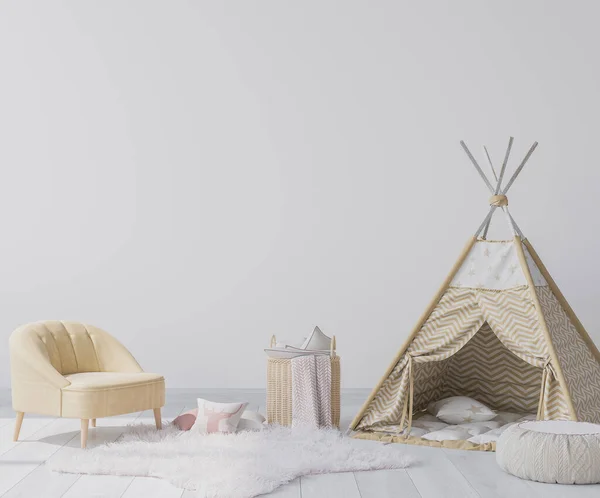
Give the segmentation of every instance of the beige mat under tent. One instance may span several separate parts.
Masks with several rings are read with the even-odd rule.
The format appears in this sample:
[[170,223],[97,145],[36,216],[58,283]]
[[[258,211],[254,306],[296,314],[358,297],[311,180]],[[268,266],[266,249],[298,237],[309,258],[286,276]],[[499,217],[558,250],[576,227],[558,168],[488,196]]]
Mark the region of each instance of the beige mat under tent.
[[[350,426],[356,437],[389,441],[470,449],[494,450],[494,444],[479,445],[462,441],[430,441],[409,435],[413,421],[431,402],[452,396],[469,396],[501,412],[532,413],[539,419],[569,419],[600,423],[600,353],[573,312],[531,245],[524,237],[508,210],[507,192],[538,143],[534,144],[507,184],[501,187],[512,142],[512,137],[498,178],[492,166],[496,186],[491,184],[465,145],[461,143],[491,192],[490,211],[474,236],[469,242],[437,294]],[[513,240],[497,241],[486,240],[490,220],[497,208],[504,212],[514,236]]]

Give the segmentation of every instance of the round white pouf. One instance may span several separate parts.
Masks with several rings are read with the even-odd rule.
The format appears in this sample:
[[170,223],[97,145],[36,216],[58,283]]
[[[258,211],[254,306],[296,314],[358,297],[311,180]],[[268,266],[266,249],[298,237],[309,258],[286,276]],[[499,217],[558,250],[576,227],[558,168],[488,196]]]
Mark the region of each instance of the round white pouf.
[[496,449],[496,460],[500,467],[507,472],[524,479],[549,483],[574,484],[600,483],[600,425],[582,422],[566,421],[538,421],[514,424],[504,431],[498,439]]

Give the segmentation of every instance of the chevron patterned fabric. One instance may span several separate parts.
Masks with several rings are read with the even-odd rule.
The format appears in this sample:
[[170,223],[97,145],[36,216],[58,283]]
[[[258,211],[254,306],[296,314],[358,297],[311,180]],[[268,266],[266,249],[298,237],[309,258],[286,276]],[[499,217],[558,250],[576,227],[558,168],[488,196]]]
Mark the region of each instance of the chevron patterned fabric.
[[522,413],[535,413],[538,407],[542,374],[542,369],[529,364],[508,350],[500,341],[486,322],[468,344],[450,358],[447,369],[445,387],[442,397],[457,396],[468,396],[478,400],[495,410]]
[[550,359],[549,348],[539,322],[536,308],[528,286],[504,290],[475,289],[451,287],[447,290],[370,403],[356,427],[359,430],[381,431],[400,430],[399,424],[408,394],[409,377],[408,360],[412,357],[414,390],[414,411],[422,409],[431,401],[454,395],[467,395],[500,410],[524,412],[535,412],[540,400],[542,370],[547,369],[543,411],[544,417],[556,419],[569,418],[565,394],[556,379]]
[[426,408],[430,402],[439,400],[445,397],[446,389],[446,379],[448,366],[453,357],[448,358],[448,359],[436,362],[415,363],[414,368],[414,411],[417,412]]
[[303,426],[318,428],[332,428],[332,406],[331,393],[332,377],[330,357],[325,355],[305,355],[291,359],[292,375],[292,427]]
[[538,287],[536,291],[554,345],[570,392],[572,397],[578,420],[591,422],[600,423],[600,365],[577,331],[557,299],[548,287]]
[[554,377],[548,376],[544,388],[544,396],[545,402],[542,408],[542,418],[545,420],[570,420],[570,411],[566,400],[566,396],[561,387],[559,382]]

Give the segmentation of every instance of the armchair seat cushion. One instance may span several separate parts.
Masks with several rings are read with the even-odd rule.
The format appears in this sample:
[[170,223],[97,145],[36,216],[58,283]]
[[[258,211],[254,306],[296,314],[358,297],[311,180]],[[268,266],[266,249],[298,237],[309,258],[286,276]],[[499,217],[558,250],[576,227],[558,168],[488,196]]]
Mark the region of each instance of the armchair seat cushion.
[[164,382],[164,377],[158,374],[143,372],[124,373],[120,372],[86,372],[82,373],[70,374],[64,376],[71,384],[63,389],[69,391],[85,391],[121,388],[157,382]]
[[82,372],[63,376],[71,384],[61,389],[62,397],[62,416],[87,419],[107,417],[151,409],[164,405],[165,384],[163,376],[157,374],[142,372]]

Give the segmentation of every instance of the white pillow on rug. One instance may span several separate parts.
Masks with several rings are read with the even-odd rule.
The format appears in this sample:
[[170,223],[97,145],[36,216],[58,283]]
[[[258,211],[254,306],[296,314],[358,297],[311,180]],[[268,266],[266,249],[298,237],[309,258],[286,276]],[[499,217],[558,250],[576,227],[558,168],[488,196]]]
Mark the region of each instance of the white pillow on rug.
[[217,432],[224,433],[235,433],[241,417],[248,403],[247,402],[233,403],[221,403],[213,402],[200,398],[197,399],[198,407],[197,418],[191,430],[202,433],[213,433]]
[[244,411],[241,418],[238,423],[237,430],[240,431],[263,430],[266,426],[266,420],[264,416],[257,412],[251,411]]
[[[244,410],[237,426],[237,431],[252,430],[262,430],[267,426],[265,417],[259,413],[251,410]],[[195,408],[184,413],[175,418],[172,422],[174,426],[183,431],[189,431],[195,423],[197,416],[198,408]]]
[[456,396],[443,399],[439,401],[430,403],[427,408],[427,411],[436,417],[449,424],[457,424],[488,421],[496,417],[496,413],[485,405],[471,398],[463,396]]

